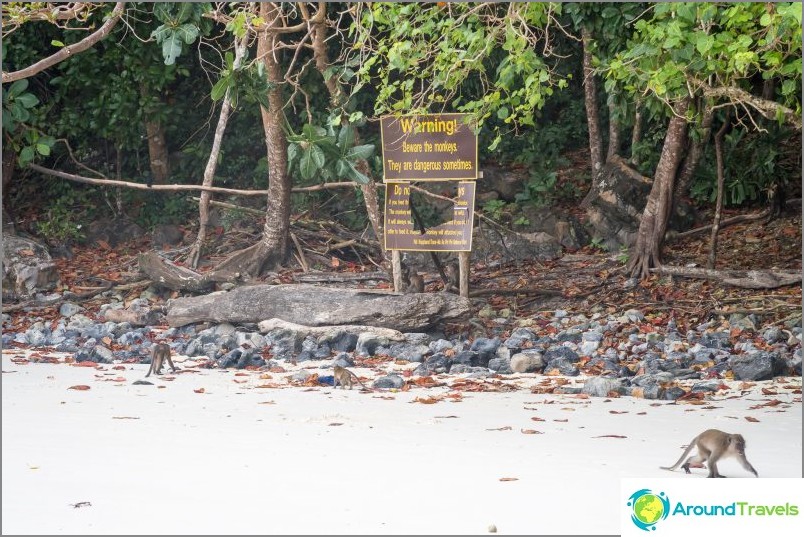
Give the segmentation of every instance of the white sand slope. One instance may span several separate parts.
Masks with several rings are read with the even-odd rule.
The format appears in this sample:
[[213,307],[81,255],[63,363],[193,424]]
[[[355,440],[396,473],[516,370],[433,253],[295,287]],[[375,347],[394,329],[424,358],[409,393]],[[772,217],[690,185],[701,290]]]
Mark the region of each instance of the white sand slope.
[[[22,352],[2,352],[2,533],[16,534],[485,534],[493,523],[501,534],[619,534],[619,478],[624,477],[674,477],[699,480],[706,470],[669,473],[657,467],[674,463],[692,437],[708,427],[744,434],[749,459],[763,477],[802,477],[802,430],[801,378],[789,378],[746,385],[736,382],[699,404],[626,398],[609,399],[533,393],[528,390],[503,393],[458,392],[445,387],[414,388],[406,392],[366,392],[288,386],[286,373],[265,373],[205,370],[152,379],[154,386],[131,384],[145,375],[147,365],[80,367],[63,364],[12,363]],[[729,477],[754,479],[734,461],[725,461],[719,470]],[[427,405],[413,399],[458,394]],[[583,518],[577,516],[578,497],[586,498]],[[90,386],[89,390],[68,389],[77,385]],[[530,384],[544,379],[530,374]]]

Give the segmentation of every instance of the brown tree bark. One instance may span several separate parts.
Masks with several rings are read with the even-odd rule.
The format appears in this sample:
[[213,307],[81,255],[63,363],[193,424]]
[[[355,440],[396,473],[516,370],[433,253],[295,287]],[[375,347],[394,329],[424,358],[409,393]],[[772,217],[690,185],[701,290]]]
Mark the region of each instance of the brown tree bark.
[[722,144],[724,136],[729,124],[729,116],[728,110],[722,126],[715,135],[715,148],[717,172],[717,194],[710,241],[710,249],[707,262],[707,269],[715,269],[718,237],[720,227],[723,199],[724,182],[725,182],[724,174],[723,151]]
[[580,205],[586,207],[596,196],[599,188],[598,176],[603,166],[603,147],[598,110],[597,89],[597,82],[592,65],[591,41],[592,35],[589,29],[585,27],[582,30],[584,86],[584,98],[589,134],[590,157],[592,168],[592,183],[589,192]]
[[682,196],[686,195],[695,176],[695,172],[707,146],[710,137],[713,117],[713,109],[705,103],[702,105],[705,107],[701,124],[701,137],[697,140],[691,140],[688,145],[689,147],[686,157],[684,159],[674,190],[674,197],[677,199]]
[[632,132],[631,147],[631,155],[629,160],[630,164],[636,167],[639,165],[639,159],[635,152],[635,147],[642,141],[642,127],[643,119],[642,102],[640,98],[635,101],[635,107],[634,124]]
[[269,181],[266,218],[260,242],[248,248],[234,253],[221,263],[215,270],[225,270],[239,274],[241,278],[257,276],[266,270],[275,269],[284,262],[288,251],[291,185],[287,173],[287,143],[282,127],[282,111],[284,104],[282,83],[283,79],[278,59],[275,55],[275,41],[281,32],[282,16],[276,4],[261,2],[259,6],[259,15],[267,24],[267,28],[259,33],[256,58],[263,62],[268,80],[274,88],[268,92],[269,109],[261,108],[261,112],[267,152]]
[[160,122],[149,121],[145,121],[146,132],[148,141],[149,157],[151,171],[154,184],[163,184],[168,181],[170,174],[167,146],[165,138],[164,130]]
[[[327,27],[325,17],[326,3],[319,2],[316,14],[309,20],[313,26],[312,47],[316,68],[322,76],[329,93],[332,106],[336,108],[343,104],[343,89],[334,76],[325,77],[324,73],[330,64],[326,41],[327,33]],[[376,185],[370,173],[369,163],[362,159],[356,163],[356,168],[369,179],[369,183],[360,185],[368,217],[385,258],[388,259],[388,253],[382,248],[383,240],[382,216],[380,211]],[[359,143],[359,136],[356,132],[356,143]]]
[[690,102],[686,98],[676,109],[670,120],[659,162],[654,177],[654,182],[641,218],[636,242],[631,251],[628,270],[632,276],[648,277],[650,268],[661,265],[661,247],[672,205],[674,180],[683,151],[685,143],[687,124],[685,114]]
[[620,122],[616,117],[616,112],[615,114],[616,107],[614,102],[610,100],[607,105],[609,113],[609,137],[607,155],[607,159],[609,159],[613,156],[619,154],[621,143],[621,127]]
[[[205,169],[202,184],[207,187],[212,186],[222,143],[223,134],[226,128],[231,110],[231,95],[228,88],[223,99],[210,153]],[[200,194],[199,207],[199,227],[197,237],[188,257],[190,265],[193,269],[197,268],[200,259],[209,220],[209,209],[211,194],[208,190]],[[239,68],[246,51],[248,40],[248,33],[235,45],[235,57],[233,65],[235,69]]]

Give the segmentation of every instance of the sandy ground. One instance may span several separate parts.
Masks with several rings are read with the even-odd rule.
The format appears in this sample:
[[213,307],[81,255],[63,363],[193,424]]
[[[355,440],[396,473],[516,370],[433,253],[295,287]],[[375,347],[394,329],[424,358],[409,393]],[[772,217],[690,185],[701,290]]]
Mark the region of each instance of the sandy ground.
[[[365,392],[288,386],[288,374],[203,370],[153,378],[155,385],[132,385],[147,372],[147,365],[84,367],[19,362],[20,352],[5,350],[2,359],[2,533],[11,534],[487,534],[491,524],[502,534],[619,534],[620,528],[619,485],[623,477],[698,479],[705,477],[705,470],[669,473],[657,467],[674,463],[691,438],[708,427],[745,434],[748,458],[763,477],[802,477],[802,427],[801,378],[784,378],[748,385],[736,382],[700,404],[653,401],[627,397],[611,399],[532,394],[529,390],[492,393],[457,392],[446,387],[416,388],[406,392]],[[752,478],[734,460],[721,463],[720,471],[732,478]],[[413,400],[459,393],[429,405]],[[585,498],[582,518],[578,516],[578,498]],[[84,384],[88,390],[69,389]]]

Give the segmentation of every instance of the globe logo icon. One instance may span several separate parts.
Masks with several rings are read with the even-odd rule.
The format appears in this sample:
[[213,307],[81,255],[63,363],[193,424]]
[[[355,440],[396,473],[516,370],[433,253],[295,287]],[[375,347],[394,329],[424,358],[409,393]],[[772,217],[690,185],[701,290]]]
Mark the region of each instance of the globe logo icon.
[[633,523],[639,528],[645,531],[656,530],[655,524],[668,517],[670,509],[670,502],[664,491],[657,494],[648,489],[641,489],[631,495],[627,504],[631,509],[631,518]]

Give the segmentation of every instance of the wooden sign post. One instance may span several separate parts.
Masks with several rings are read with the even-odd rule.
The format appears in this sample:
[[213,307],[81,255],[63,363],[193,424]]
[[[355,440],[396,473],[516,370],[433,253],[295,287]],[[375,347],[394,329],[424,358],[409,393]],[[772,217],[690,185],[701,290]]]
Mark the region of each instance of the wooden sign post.
[[[468,298],[469,258],[471,250],[475,195],[475,182],[478,177],[477,137],[471,127],[463,122],[464,114],[432,114],[419,116],[381,117],[381,129],[384,170],[384,181],[386,185],[384,235],[385,248],[392,251],[392,264],[395,291],[402,292],[401,263],[400,251],[459,252],[459,294]],[[410,181],[457,181],[453,217],[451,221],[426,229],[416,228],[411,209],[410,196],[411,192]]]

